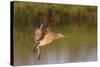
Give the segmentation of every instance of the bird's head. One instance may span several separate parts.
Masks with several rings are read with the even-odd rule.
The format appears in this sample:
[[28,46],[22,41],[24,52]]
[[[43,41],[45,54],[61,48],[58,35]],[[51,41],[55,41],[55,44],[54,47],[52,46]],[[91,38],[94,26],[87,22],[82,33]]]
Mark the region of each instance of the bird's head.
[[57,34],[57,39],[62,38],[66,38],[66,36],[60,33]]

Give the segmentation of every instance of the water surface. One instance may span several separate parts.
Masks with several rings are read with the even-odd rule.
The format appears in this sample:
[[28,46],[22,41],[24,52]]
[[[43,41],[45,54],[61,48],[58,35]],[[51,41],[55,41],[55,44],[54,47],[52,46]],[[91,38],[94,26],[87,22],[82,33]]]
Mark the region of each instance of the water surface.
[[32,64],[30,65],[45,64],[56,64],[61,63],[78,62],[95,61],[97,60],[97,42],[96,38],[97,40],[96,34],[97,36],[96,29],[94,28],[91,29],[93,30],[88,30],[86,26],[79,26],[81,27],[76,26],[72,25],[74,26],[70,26],[52,27],[52,31],[58,33],[56,32],[60,32],[63,33],[66,37],[67,35],[68,39],[64,39],[64,38],[57,40],[56,40],[49,44],[40,48],[41,50],[41,55],[40,60],[37,60],[36,57],[36,52],[33,56],[33,54],[32,50],[33,52],[34,40],[34,35],[33,31],[28,31],[30,32],[24,31],[20,31],[16,29],[14,31],[14,64],[17,65],[28,65]]

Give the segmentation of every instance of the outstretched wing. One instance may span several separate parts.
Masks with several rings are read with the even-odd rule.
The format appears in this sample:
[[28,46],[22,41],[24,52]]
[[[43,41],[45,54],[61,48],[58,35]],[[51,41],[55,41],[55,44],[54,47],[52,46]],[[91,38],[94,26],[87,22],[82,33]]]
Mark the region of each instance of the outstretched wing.
[[44,38],[44,37],[50,29],[49,30],[49,25],[45,24],[40,24],[40,27],[38,28],[36,28],[35,33],[35,40],[38,41]]
[[37,50],[38,55],[37,53],[37,58],[39,61],[40,57],[40,48],[37,46],[41,43],[39,42],[42,38],[43,39],[46,34],[47,30],[47,26],[44,24],[40,24],[39,27],[36,28],[35,33],[35,44],[33,50],[33,55],[36,50]]
[[43,37],[44,37],[43,32],[43,24],[39,24],[41,25],[35,29],[35,40],[38,41]]
[[35,41],[36,43],[33,50],[33,54],[36,50],[37,48],[38,50],[38,60],[40,56],[40,50],[38,46],[40,44],[40,40],[42,40],[49,31],[50,33],[50,28],[51,16],[51,12],[52,12],[49,8],[48,10],[48,14],[47,15],[43,17],[43,21],[40,21],[41,23],[37,25],[36,24],[35,33]]
[[35,40],[38,41],[44,38],[44,37],[50,30],[51,17],[52,13],[52,9],[50,8],[49,7],[47,15],[42,17],[43,19],[43,20],[39,22],[42,22],[38,25],[37,26],[35,30]]

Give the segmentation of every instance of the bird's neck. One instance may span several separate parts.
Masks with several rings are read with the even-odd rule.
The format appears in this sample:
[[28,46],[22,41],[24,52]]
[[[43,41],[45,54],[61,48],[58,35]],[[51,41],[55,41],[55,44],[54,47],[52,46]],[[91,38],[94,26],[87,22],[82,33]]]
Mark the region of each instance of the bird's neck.
[[59,37],[56,33],[55,38],[56,39],[60,39],[62,37]]

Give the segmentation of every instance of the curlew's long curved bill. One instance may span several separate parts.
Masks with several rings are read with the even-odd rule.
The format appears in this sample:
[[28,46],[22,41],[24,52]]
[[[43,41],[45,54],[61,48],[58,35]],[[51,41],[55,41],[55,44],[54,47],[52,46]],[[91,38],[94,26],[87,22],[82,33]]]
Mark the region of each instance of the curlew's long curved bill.
[[62,37],[65,39],[71,39],[67,36]]

